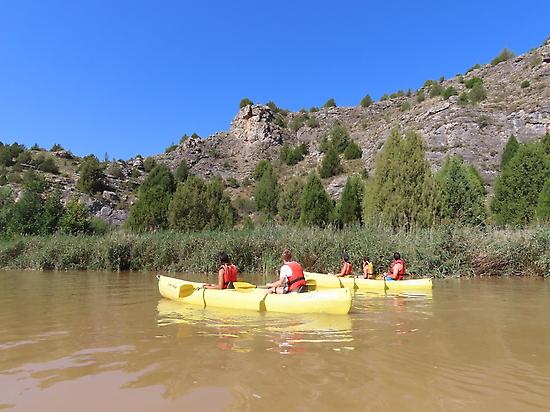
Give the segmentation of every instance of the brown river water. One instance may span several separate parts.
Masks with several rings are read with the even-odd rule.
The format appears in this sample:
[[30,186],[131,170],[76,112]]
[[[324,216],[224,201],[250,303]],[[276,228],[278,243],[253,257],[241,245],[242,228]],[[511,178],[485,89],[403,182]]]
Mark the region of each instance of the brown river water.
[[160,298],[153,274],[0,272],[0,408],[9,411],[304,411],[550,411],[550,282],[539,279],[446,280],[434,282],[433,294],[425,296],[390,296],[356,293],[351,314],[342,316],[315,316],[210,310],[173,303]]

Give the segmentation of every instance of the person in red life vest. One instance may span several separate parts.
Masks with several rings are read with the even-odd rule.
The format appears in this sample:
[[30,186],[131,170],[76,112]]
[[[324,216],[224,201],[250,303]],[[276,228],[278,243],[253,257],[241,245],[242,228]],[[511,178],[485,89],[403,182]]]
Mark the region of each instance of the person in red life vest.
[[405,272],[405,263],[403,259],[401,259],[399,252],[395,252],[393,261],[390,266],[390,271],[384,274],[386,281],[401,280],[404,278]]
[[292,255],[290,249],[285,249],[282,255],[283,264],[280,270],[280,275],[278,280],[272,283],[268,283],[268,293],[277,293],[281,294],[285,293],[298,292],[298,293],[307,292],[306,280],[305,279],[302,267],[299,263],[292,260]]
[[233,289],[233,282],[237,281],[238,272],[236,266],[230,263],[230,259],[226,252],[221,252],[219,255],[219,259],[220,267],[218,273],[218,284],[208,284],[204,285],[205,288],[212,289]]
[[335,274],[335,276],[340,277],[347,277],[351,275],[352,273],[352,265],[350,262],[350,258],[348,253],[344,252],[341,255],[341,257],[343,262],[342,267],[339,274]]

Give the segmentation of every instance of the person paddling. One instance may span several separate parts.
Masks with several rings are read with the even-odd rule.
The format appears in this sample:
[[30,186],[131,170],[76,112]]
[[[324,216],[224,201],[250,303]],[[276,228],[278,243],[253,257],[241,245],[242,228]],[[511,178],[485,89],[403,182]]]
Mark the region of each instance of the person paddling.
[[352,265],[350,262],[350,257],[348,253],[344,252],[341,253],[341,258],[343,262],[342,267],[339,274],[335,274],[335,276],[340,277],[347,277],[351,275],[352,273]]
[[374,278],[374,275],[373,264],[368,256],[363,259],[362,264],[363,274],[365,279],[370,279]]
[[221,252],[219,255],[219,260],[220,266],[218,272],[218,284],[205,284],[204,287],[210,289],[234,289],[233,282],[237,281],[238,272],[236,266],[230,262],[229,257],[226,252]]
[[393,261],[390,267],[390,271],[384,274],[386,281],[401,280],[404,278],[405,272],[405,263],[398,252],[395,252]]
[[278,280],[272,283],[268,283],[268,293],[276,293],[281,294],[295,292],[301,293],[307,291],[306,281],[304,275],[302,267],[299,263],[292,260],[292,254],[289,249],[285,249],[281,256],[283,264],[280,270],[280,275]]

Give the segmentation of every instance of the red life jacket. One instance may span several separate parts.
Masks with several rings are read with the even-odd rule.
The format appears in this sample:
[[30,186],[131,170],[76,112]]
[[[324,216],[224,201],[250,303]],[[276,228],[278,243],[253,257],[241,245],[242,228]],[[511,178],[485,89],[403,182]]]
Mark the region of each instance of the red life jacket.
[[395,260],[395,258],[391,266],[390,272],[393,274],[393,269],[396,264],[401,264],[401,268],[399,271],[395,280],[401,280],[404,278],[405,272],[405,263],[403,259],[401,259]]
[[291,276],[287,278],[288,292],[292,292],[298,290],[301,286],[306,286],[306,282],[303,271],[302,267],[299,263],[293,261],[284,263],[290,268],[292,272]]
[[352,274],[352,264],[348,262],[344,262],[341,272],[342,273],[343,271],[343,275],[341,276],[347,276]]
[[227,289],[228,286],[230,282],[236,282],[238,274],[236,266],[233,264],[229,264],[231,265],[223,265],[222,264],[221,269],[223,269],[224,273],[223,275],[224,279],[223,289]]

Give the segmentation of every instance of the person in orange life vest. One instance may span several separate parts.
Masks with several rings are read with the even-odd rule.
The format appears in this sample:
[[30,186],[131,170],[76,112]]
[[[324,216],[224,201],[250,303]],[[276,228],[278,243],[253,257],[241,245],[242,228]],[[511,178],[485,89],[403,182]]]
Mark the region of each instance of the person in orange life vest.
[[230,263],[230,259],[226,252],[221,252],[219,255],[219,259],[220,267],[218,273],[218,280],[217,284],[205,284],[204,287],[210,289],[233,289],[233,282],[237,281],[238,272],[236,266]]
[[374,276],[373,263],[371,262],[369,257],[368,256],[363,259],[362,264],[363,274],[365,279],[370,279],[374,278]]
[[292,255],[290,249],[285,249],[282,255],[283,264],[280,270],[280,275],[278,280],[272,283],[268,283],[268,293],[276,293],[281,294],[293,292],[299,292],[297,293],[307,292],[307,287],[302,267],[299,263],[292,260]]
[[339,274],[335,274],[335,276],[340,277],[346,277],[351,275],[352,273],[352,264],[349,262],[350,258],[348,253],[342,251],[341,256],[343,263],[342,267]]
[[404,278],[405,272],[405,263],[403,259],[401,259],[399,252],[395,252],[393,261],[390,267],[390,271],[384,274],[386,281],[401,280]]

